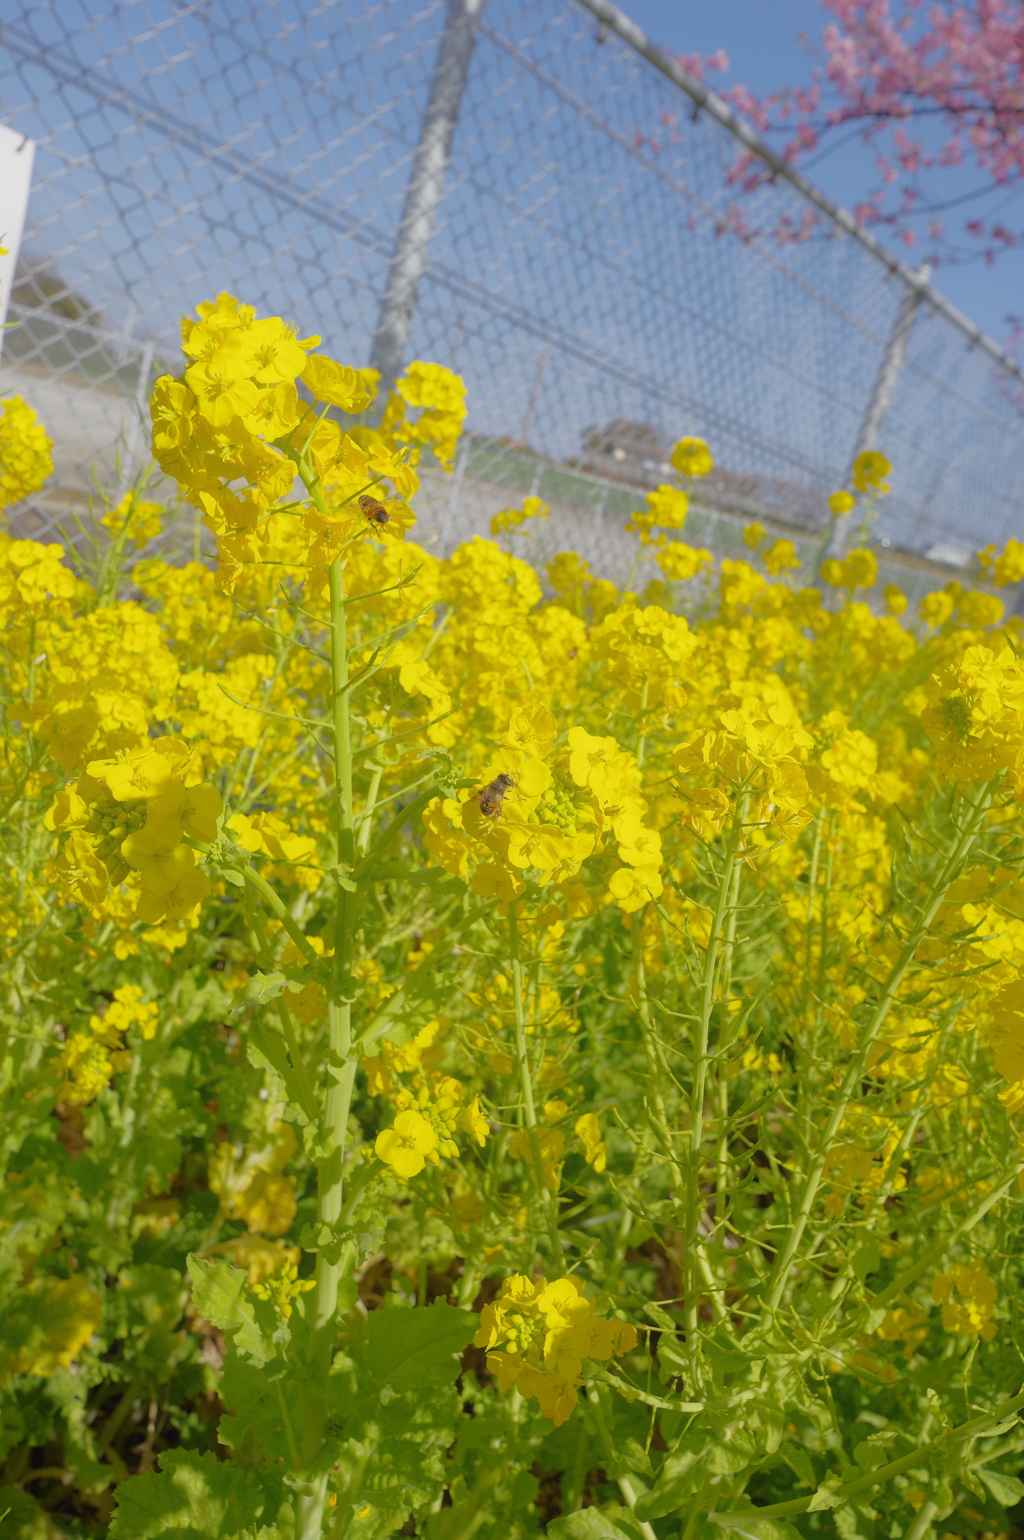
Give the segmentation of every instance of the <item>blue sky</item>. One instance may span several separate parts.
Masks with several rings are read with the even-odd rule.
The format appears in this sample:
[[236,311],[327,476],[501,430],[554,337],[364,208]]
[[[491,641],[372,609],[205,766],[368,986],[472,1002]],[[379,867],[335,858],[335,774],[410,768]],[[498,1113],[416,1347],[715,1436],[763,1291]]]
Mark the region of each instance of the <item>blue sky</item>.
[[[760,93],[809,79],[813,53],[799,41],[802,32],[812,46],[819,41],[827,14],[818,0],[671,0],[622,0],[622,8],[658,43],[674,52],[707,54],[723,47],[731,60],[728,74],[709,77],[712,85],[743,83]],[[1007,254],[990,267],[981,262],[940,269],[933,280],[946,297],[998,341],[1006,339],[1006,315],[1024,313],[1024,249]],[[874,152],[855,144],[819,162],[812,177],[834,199],[848,207],[874,185]],[[1021,227],[1024,219],[1019,211],[1012,223]]]

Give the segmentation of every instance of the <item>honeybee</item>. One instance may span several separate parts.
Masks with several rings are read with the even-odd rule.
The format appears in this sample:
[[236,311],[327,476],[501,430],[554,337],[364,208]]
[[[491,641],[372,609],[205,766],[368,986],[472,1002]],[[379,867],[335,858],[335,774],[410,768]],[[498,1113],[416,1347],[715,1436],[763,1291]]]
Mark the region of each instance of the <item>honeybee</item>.
[[384,506],[370,495],[363,495],[358,498],[358,502],[367,519],[373,524],[383,527],[390,521],[390,515]]
[[504,773],[500,773],[495,779],[477,793],[480,803],[482,813],[486,816],[497,820],[501,817],[504,799],[514,784],[513,778]]

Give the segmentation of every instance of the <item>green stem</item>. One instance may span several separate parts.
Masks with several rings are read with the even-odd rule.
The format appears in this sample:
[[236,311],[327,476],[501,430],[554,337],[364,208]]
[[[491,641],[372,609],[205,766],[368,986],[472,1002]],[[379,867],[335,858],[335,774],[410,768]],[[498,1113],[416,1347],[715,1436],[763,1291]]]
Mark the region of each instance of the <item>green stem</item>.
[[922,1504],[912,1523],[905,1532],[904,1540],[923,1540],[934,1519],[938,1516],[940,1510],[938,1505],[931,1499],[926,1499]]
[[535,1182],[545,1213],[553,1260],[557,1267],[561,1267],[563,1254],[555,1206],[556,1195],[550,1192],[545,1181],[544,1165],[538,1132],[534,1093],[527,1045],[525,1008],[523,994],[517,903],[513,901],[508,905],[511,967],[512,971],[517,1065],[523,1104],[523,1110]]
[[814,835],[809,872],[804,968],[803,973],[803,996],[801,1013],[806,1020],[809,1014],[812,992],[812,973],[814,910],[818,884],[819,865],[822,841],[822,829],[826,814],[825,809],[819,809],[814,818]]
[[[284,995],[280,994],[274,1000],[289,1056],[302,1097],[303,1109],[307,1116],[315,1117],[317,1109],[316,1096],[305,1061],[300,1050],[291,1012]],[[256,954],[262,969],[268,972],[273,969],[273,951],[266,933],[257,916],[251,912],[250,917]]]
[[[244,877],[262,896],[273,914],[280,922],[307,962],[315,964],[320,960],[292,916],[272,886],[257,872],[250,866],[245,866]],[[186,843],[198,844],[198,842],[186,841]]]
[[[328,1008],[327,1086],[323,1112],[317,1173],[317,1218],[322,1242],[338,1224],[343,1206],[345,1142],[356,1064],[352,1051],[350,980],[357,895],[337,887],[333,966]],[[339,1288],[351,1261],[348,1248],[339,1249],[335,1240],[331,1262],[322,1248],[317,1255],[308,1377],[303,1386],[302,1462],[307,1468],[320,1454],[327,1426],[329,1376],[333,1357]],[[330,601],[332,721],[335,770],[335,814],[338,861],[354,865],[352,754],[347,690],[348,654],[342,566],[339,558],[328,571]],[[319,1540],[322,1531],[327,1475],[317,1478],[300,1495],[296,1540]]]
[[[742,864],[734,859],[732,875],[732,890],[729,896],[723,952],[719,996],[725,1007],[716,1045],[718,1104],[717,1110],[718,1128],[716,1163],[715,1218],[717,1235],[723,1243],[725,1236],[729,1170],[729,1080],[725,1055],[733,1036],[728,1007],[731,995]],[[747,818],[747,799],[745,795],[740,805],[739,816],[741,829]]]
[[[588,1398],[604,1454],[609,1465],[613,1467],[617,1460],[616,1454],[606,1422],[597,1387],[592,1384],[588,1389]],[[638,1497],[628,1475],[623,1474],[615,1478],[625,1501],[632,1514]],[[649,1523],[637,1520],[638,1525],[646,1540],[658,1540],[656,1532]]]
[[841,1083],[834,1096],[831,1110],[816,1153],[810,1163],[800,1196],[800,1201],[785,1244],[775,1261],[772,1286],[767,1301],[769,1310],[778,1309],[821,1182],[832,1146],[854,1091],[863,1077],[869,1054],[909,968],[941,905],[950,884],[960,871],[978,835],[991,799],[991,787],[985,786],[974,804],[965,799],[969,814],[942,866],[916,923],[910,931],[886,980],[877,1003],[865,1027],[858,1051],[852,1055]]
[[371,770],[371,780],[361,817],[357,845],[358,854],[362,857],[366,855],[369,847],[373,818],[383,774],[383,765],[374,765]]
[[702,969],[689,1115],[690,1119],[689,1146],[685,1190],[685,1229],[684,1282],[686,1337],[694,1387],[700,1383],[697,1358],[698,1316],[697,1282],[700,1208],[700,1167],[704,1128],[704,1105],[709,1059],[710,1027],[718,975],[720,941],[732,897],[734,869],[743,825],[743,809],[747,801],[744,795],[737,801],[717,888]]

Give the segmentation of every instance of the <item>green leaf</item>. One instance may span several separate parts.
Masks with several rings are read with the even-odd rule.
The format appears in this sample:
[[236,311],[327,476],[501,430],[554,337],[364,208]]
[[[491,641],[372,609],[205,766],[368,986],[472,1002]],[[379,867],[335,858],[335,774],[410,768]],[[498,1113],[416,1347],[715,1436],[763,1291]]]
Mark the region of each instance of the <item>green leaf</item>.
[[218,1437],[221,1443],[236,1451],[243,1451],[249,1462],[255,1454],[271,1460],[282,1460],[289,1465],[296,1463],[293,1451],[301,1448],[302,1426],[302,1385],[293,1374],[282,1378],[272,1377],[265,1367],[248,1363],[236,1355],[229,1355],[224,1364],[217,1392],[228,1411],[218,1424]]
[[992,1470],[986,1467],[975,1467],[976,1473],[982,1480],[994,1499],[1003,1507],[1007,1509],[1013,1507],[1024,1498],[1024,1484],[1017,1477]]
[[794,1526],[783,1520],[775,1518],[757,1518],[757,1508],[751,1507],[750,1518],[733,1518],[728,1527],[730,1532],[749,1537],[749,1540],[802,1540]]
[[867,1240],[860,1245],[851,1257],[851,1265],[855,1275],[860,1283],[864,1284],[868,1275],[876,1271],[881,1266],[881,1256],[877,1243],[873,1240]]
[[781,1457],[797,1477],[802,1481],[813,1491],[818,1485],[817,1479],[810,1456],[804,1447],[786,1443],[780,1450]]
[[738,1473],[753,1461],[755,1453],[754,1445],[750,1437],[741,1430],[735,1430],[731,1438],[717,1441],[707,1453],[707,1468],[709,1473],[717,1475]]
[[386,1384],[398,1393],[419,1393],[430,1388],[453,1384],[459,1372],[458,1357],[470,1341],[480,1323],[474,1314],[448,1305],[444,1300],[437,1300],[431,1307],[399,1311],[373,1311],[366,1324],[366,1339],[359,1354],[371,1385],[379,1392]]
[[51,1532],[46,1514],[29,1494],[23,1492],[16,1486],[0,1487],[0,1530],[4,1540],[47,1540]]
[[637,1527],[629,1522],[628,1512],[616,1512],[614,1517],[604,1512],[597,1506],[591,1506],[554,1519],[547,1527],[547,1534],[550,1540],[635,1540]]
[[193,1281],[192,1296],[196,1308],[203,1317],[222,1330],[232,1333],[236,1349],[257,1364],[267,1363],[274,1355],[274,1349],[267,1341],[256,1317],[255,1302],[246,1292],[247,1273],[224,1262],[211,1264],[191,1254],[187,1258],[188,1269]]
[[867,1473],[877,1468],[886,1461],[889,1444],[898,1436],[895,1429],[886,1429],[870,1435],[868,1439],[856,1445],[853,1455],[861,1469]]
[[268,1494],[258,1472],[241,1470],[237,1465],[217,1460],[216,1455],[179,1449],[166,1451],[160,1455],[161,1472],[132,1477],[117,1488],[117,1505],[109,1529],[110,1540],[147,1540],[170,1532],[184,1540],[206,1537],[221,1540],[253,1535],[266,1508],[273,1508],[270,1518],[277,1518],[277,1503]]
[[643,1306],[644,1313],[649,1316],[662,1331],[668,1331],[674,1338],[681,1323],[679,1318],[670,1314],[664,1307],[655,1302],[648,1302]]
[[821,1483],[817,1488],[811,1498],[808,1511],[817,1511],[841,1507],[846,1500],[845,1496],[837,1495],[837,1488],[843,1484],[843,1479],[839,1474],[834,1474]]
[[624,1464],[630,1469],[638,1473],[653,1479],[654,1472],[649,1455],[642,1445],[634,1438],[626,1438],[620,1448],[620,1456]]
[[330,1265],[336,1265],[345,1247],[353,1243],[360,1258],[380,1250],[385,1234],[386,1217],[372,1212],[364,1216],[358,1215],[355,1223],[331,1225],[321,1220],[312,1221],[303,1226],[299,1238],[299,1244],[303,1250],[322,1253]]
[[842,1540],[872,1540],[874,1533],[874,1520],[877,1512],[869,1506],[849,1503],[836,1511],[834,1518],[837,1531]]
[[286,987],[288,981],[283,972],[279,970],[269,974],[258,971],[249,978],[234,994],[232,1000],[232,1013],[237,1014],[247,1006],[269,1002],[281,993]]
[[638,1519],[644,1521],[660,1518],[676,1511],[702,1487],[707,1475],[707,1449],[701,1453],[686,1451],[667,1457],[654,1487],[638,1497],[635,1512]]
[[310,1121],[316,1118],[316,1107],[309,1105],[290,1061],[285,1041],[269,1024],[254,1021],[249,1024],[246,1045],[247,1056],[257,1069],[269,1069],[279,1077],[284,1086],[289,1099],[297,1111],[300,1121]]

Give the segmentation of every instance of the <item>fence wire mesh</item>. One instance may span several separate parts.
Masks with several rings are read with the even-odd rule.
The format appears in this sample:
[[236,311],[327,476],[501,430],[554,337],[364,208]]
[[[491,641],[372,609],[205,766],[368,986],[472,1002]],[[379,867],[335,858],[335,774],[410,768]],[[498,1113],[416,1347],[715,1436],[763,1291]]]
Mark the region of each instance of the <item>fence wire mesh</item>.
[[[707,437],[718,462],[685,536],[730,554],[752,516],[794,536],[805,555],[821,541],[828,495],[844,479],[907,287],[857,241],[819,218],[807,240],[782,244],[770,232],[803,222],[806,202],[787,184],[766,185],[744,205],[745,237],[734,234],[728,178],[737,142],[576,0],[486,0],[461,100],[446,182],[405,352],[457,368],[468,384],[469,428],[452,477],[428,473],[418,506],[424,542],[446,550],[530,491],[552,504],[536,556],[576,547],[605,575],[620,577],[631,557],[622,526],[641,489],[665,479],[670,444],[684,433]],[[56,473],[50,490],[14,515],[23,534],[41,534],[83,501],[94,474],[109,485],[146,455],[146,390],[157,371],[180,369],[179,315],[225,288],[322,336],[331,355],[361,365],[369,358],[448,11],[444,0],[118,0],[18,0],[0,35],[0,85],[4,122],[37,142],[34,181],[0,368],[0,394],[24,394],[56,439]],[[965,565],[976,546],[1015,534],[1024,455],[1021,382],[927,303],[920,305],[878,443],[897,470],[872,537],[911,590]]]

